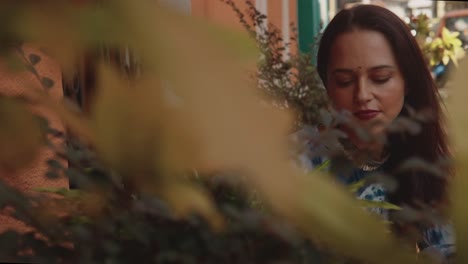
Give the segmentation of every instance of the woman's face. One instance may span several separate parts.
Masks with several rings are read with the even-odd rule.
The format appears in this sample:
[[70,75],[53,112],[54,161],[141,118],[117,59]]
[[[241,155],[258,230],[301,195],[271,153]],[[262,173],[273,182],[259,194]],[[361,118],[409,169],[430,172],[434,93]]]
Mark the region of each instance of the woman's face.
[[[398,116],[403,107],[405,93],[404,80],[396,61],[390,45],[381,32],[357,29],[337,36],[331,48],[330,60],[328,65],[326,85],[329,97],[337,111],[349,110],[358,122],[368,128],[372,134],[377,135]],[[371,128],[370,124],[380,124]]]

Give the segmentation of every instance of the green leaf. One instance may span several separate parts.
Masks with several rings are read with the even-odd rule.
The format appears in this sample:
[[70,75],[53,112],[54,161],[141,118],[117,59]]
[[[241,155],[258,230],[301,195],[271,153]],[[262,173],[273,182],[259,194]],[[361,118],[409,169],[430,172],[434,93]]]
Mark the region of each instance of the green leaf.
[[30,54],[29,57],[29,61],[30,61],[32,65],[36,65],[37,64],[41,61],[41,57],[36,54]]
[[366,184],[367,180],[365,177],[364,179],[362,179],[355,183],[348,185],[347,189],[352,192],[354,193],[355,192],[360,188],[364,186]]
[[326,160],[326,161],[321,164],[321,165],[316,168],[316,170],[323,171],[324,171],[330,167],[330,160]]
[[42,85],[46,88],[49,89],[53,87],[55,83],[54,82],[53,80],[47,77],[43,77],[41,80]]
[[374,208],[379,208],[395,210],[401,210],[401,207],[398,206],[391,203],[382,201],[378,201],[362,200],[358,199],[358,203],[363,206],[365,207]]

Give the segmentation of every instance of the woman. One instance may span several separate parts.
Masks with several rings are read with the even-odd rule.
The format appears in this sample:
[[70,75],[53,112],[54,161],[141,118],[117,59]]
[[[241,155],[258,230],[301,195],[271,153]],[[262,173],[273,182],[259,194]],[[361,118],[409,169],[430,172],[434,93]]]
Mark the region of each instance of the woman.
[[[451,158],[442,121],[443,116],[439,102],[438,91],[418,45],[404,22],[390,11],[382,7],[371,5],[358,5],[338,13],[324,30],[318,50],[317,70],[326,88],[331,102],[336,111],[350,113],[353,120],[367,131],[374,138],[380,138],[384,135],[388,135],[385,140],[365,141],[350,126],[344,125],[339,128],[347,134],[347,140],[342,142],[345,151],[356,166],[351,175],[339,176],[348,184],[355,183],[374,171],[387,173],[395,177],[398,187],[393,193],[377,184],[366,185],[358,191],[359,198],[377,201],[385,200],[397,205],[421,208],[421,204],[430,205],[431,208],[438,208],[447,203],[446,192],[447,180],[452,173],[450,168],[445,167],[445,177],[439,177],[426,171],[399,170],[401,163],[412,157],[418,157],[433,164],[443,158]],[[454,254],[454,239],[450,225],[426,225],[414,223],[421,235],[417,246],[421,252],[437,251],[446,258]],[[418,113],[424,111],[431,119],[421,124],[422,128],[417,135],[392,131],[392,126],[398,118],[409,117],[413,111]],[[406,235],[406,228],[395,220],[395,229],[398,234]],[[393,221],[394,214],[380,208],[379,213]],[[314,157],[314,164],[318,163]]]

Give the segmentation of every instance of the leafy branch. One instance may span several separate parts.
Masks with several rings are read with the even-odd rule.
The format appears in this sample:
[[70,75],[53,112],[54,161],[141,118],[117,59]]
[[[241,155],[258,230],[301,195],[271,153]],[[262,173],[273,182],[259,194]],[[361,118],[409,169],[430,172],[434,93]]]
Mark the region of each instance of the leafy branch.
[[[257,47],[261,54],[257,64],[257,70],[254,74],[253,78],[262,94],[266,95],[269,103],[280,108],[288,108],[294,110],[296,115],[295,122],[295,129],[298,129],[305,125],[317,125],[323,121],[321,111],[328,107],[328,101],[324,87],[316,71],[316,68],[312,65],[313,49],[308,53],[292,52],[293,47],[297,49],[297,29],[293,23],[289,26],[292,32],[290,40],[284,40],[280,30],[274,25],[267,22],[267,16],[259,12],[251,1],[246,1],[247,9],[244,14],[232,0],[220,0],[229,5],[237,15],[240,22],[249,35],[256,40]],[[317,45],[319,36],[318,36],[312,45]]]

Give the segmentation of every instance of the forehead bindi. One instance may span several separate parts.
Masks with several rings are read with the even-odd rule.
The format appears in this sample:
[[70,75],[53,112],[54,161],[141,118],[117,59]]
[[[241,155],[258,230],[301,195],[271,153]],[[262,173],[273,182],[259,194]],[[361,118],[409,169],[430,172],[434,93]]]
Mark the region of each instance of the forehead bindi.
[[392,50],[389,43],[382,33],[375,31],[358,29],[353,31],[341,34],[336,38],[331,48],[330,61],[328,65],[328,72],[330,73],[337,69],[347,69],[357,73],[376,69],[382,66],[386,66],[396,68],[396,61]]
[[[360,74],[365,70],[361,67],[359,65],[356,69],[346,68],[334,68],[331,70],[331,74],[334,75],[349,75]],[[365,71],[370,74],[375,73],[375,74],[392,72],[396,70],[396,67],[392,65],[377,65],[366,69]]]

